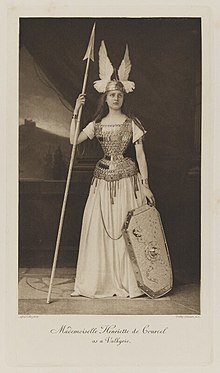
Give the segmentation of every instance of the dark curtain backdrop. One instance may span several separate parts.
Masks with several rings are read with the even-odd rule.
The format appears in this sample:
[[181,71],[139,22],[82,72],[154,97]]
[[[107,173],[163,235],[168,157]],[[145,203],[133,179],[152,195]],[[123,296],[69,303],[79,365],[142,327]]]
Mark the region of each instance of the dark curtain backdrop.
[[[101,40],[105,41],[109,57],[115,68],[119,67],[124,54],[126,43],[129,47],[132,69],[129,79],[134,81],[136,85],[135,91],[127,96],[128,103],[148,131],[145,141],[145,147],[149,165],[151,185],[157,200],[157,205],[161,213],[170,247],[171,254],[175,268],[186,269],[193,273],[199,273],[200,249],[200,132],[201,108],[201,26],[199,18],[104,18],[97,19],[86,18],[21,18],[20,23],[20,46],[24,45],[47,76],[69,104],[73,105],[75,98],[81,90],[85,66],[84,56],[94,21],[96,22],[95,51],[95,63],[91,62],[87,90],[87,104],[83,112],[82,123],[87,124],[96,108],[98,94],[93,87],[93,81],[98,80],[98,52]],[[71,245],[71,235],[67,242]],[[88,188],[88,182],[84,189]]]
[[132,65],[130,79],[135,81],[136,89],[133,94],[128,95],[129,103],[142,122],[151,132],[151,141],[156,147],[161,146],[161,137],[166,137],[166,142],[163,146],[163,151],[170,152],[175,148],[184,152],[193,151],[194,139],[193,132],[195,116],[195,93],[196,73],[200,67],[200,19],[127,19],[122,18],[98,19],[85,19],[29,18],[20,20],[20,44],[26,47],[49,78],[70,104],[74,102],[76,95],[80,92],[86,63],[82,61],[88,44],[88,40],[94,21],[96,21],[95,54],[95,62],[91,63],[87,88],[88,102],[84,112],[85,123],[89,120],[96,107],[98,93],[92,88],[92,82],[98,78],[98,50],[100,46],[101,40],[105,40],[109,56],[114,67],[118,68],[123,57],[126,43],[128,43]]

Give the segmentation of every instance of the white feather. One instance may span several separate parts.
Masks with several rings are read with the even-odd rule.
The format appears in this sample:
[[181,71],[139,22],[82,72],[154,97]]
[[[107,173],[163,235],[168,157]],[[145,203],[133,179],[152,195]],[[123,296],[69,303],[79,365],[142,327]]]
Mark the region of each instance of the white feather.
[[93,83],[95,89],[100,93],[104,93],[106,90],[107,83],[108,83],[110,79],[108,80],[98,80]]
[[[111,77],[114,71],[113,67],[108,57],[107,52],[104,41],[102,41],[101,44],[99,51],[99,74],[100,80],[96,80],[93,84],[94,84],[94,88],[100,93],[102,93],[106,92],[106,87],[108,83],[111,79]],[[124,57],[118,70],[118,73],[119,79],[124,86],[125,90],[127,93],[132,92],[135,88],[135,83],[131,81],[127,81],[131,70],[131,62],[129,56],[128,47],[126,44],[126,48]]]
[[122,81],[122,83],[124,86],[126,93],[132,92],[135,88],[135,83],[131,81]]
[[127,81],[131,70],[131,62],[129,56],[128,47],[126,44],[126,48],[124,57],[118,70],[118,76],[120,81]]
[[99,76],[101,80],[106,80],[110,81],[112,75],[114,70],[112,65],[108,57],[107,52],[104,41],[102,41],[101,44],[99,51]]

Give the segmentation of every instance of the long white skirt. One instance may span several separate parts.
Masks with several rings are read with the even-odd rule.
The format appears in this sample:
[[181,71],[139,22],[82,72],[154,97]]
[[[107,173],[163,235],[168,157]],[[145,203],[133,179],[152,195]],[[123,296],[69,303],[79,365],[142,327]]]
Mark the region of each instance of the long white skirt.
[[135,197],[133,178],[123,178],[117,182],[116,191],[113,205],[111,202],[110,196],[109,183],[101,179],[96,179],[91,186],[84,212],[81,235],[78,259],[74,292],[70,295],[74,296],[81,295],[88,297],[96,298],[116,296],[121,297],[136,297],[144,294],[138,287],[135,276],[126,246],[125,241],[121,234],[121,230],[126,218],[128,211],[141,206],[144,198],[140,175],[137,176],[138,190]]

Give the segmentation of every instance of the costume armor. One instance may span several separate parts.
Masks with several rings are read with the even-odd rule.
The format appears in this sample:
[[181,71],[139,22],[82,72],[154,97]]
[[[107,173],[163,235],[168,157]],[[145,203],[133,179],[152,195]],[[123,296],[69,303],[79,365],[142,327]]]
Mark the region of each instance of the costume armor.
[[110,182],[110,195],[113,204],[113,198],[116,194],[117,186],[117,181],[123,178],[131,177],[133,182],[134,188],[134,193],[138,190],[136,177],[137,179],[138,169],[133,160],[123,155],[127,148],[131,140],[132,136],[132,120],[129,118],[127,118],[124,123],[118,124],[111,124],[107,125],[100,123],[95,123],[94,130],[95,128],[95,134],[102,148],[104,153],[104,157],[97,162],[94,172],[93,183],[96,178],[99,179],[103,179],[106,181]]

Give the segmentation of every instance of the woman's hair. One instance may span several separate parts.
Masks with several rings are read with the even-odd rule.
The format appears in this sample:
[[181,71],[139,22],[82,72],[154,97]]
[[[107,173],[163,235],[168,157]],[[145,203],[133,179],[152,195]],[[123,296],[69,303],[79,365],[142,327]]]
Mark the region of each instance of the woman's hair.
[[107,115],[109,110],[108,111],[108,106],[106,102],[106,99],[107,93],[103,93],[99,98],[97,108],[95,113],[94,116],[93,120],[97,123],[101,121],[103,117],[104,118]]
[[[95,123],[99,123],[102,119],[103,118],[108,114],[109,110],[106,101],[107,91],[100,96],[100,97],[98,101],[97,109],[94,115],[93,119]],[[132,119],[137,125],[140,128],[144,131],[144,128],[141,123],[137,118],[131,111],[126,104],[126,94],[124,94],[123,104],[122,105],[121,109],[122,113],[126,115],[127,117]]]
[[[101,95],[98,101],[97,109],[94,115],[94,116],[93,120],[97,123],[99,122],[108,114],[109,110],[106,101],[107,92]],[[134,117],[129,111],[126,106],[125,94],[124,96],[123,103],[121,109],[122,112],[129,117],[132,118]]]

